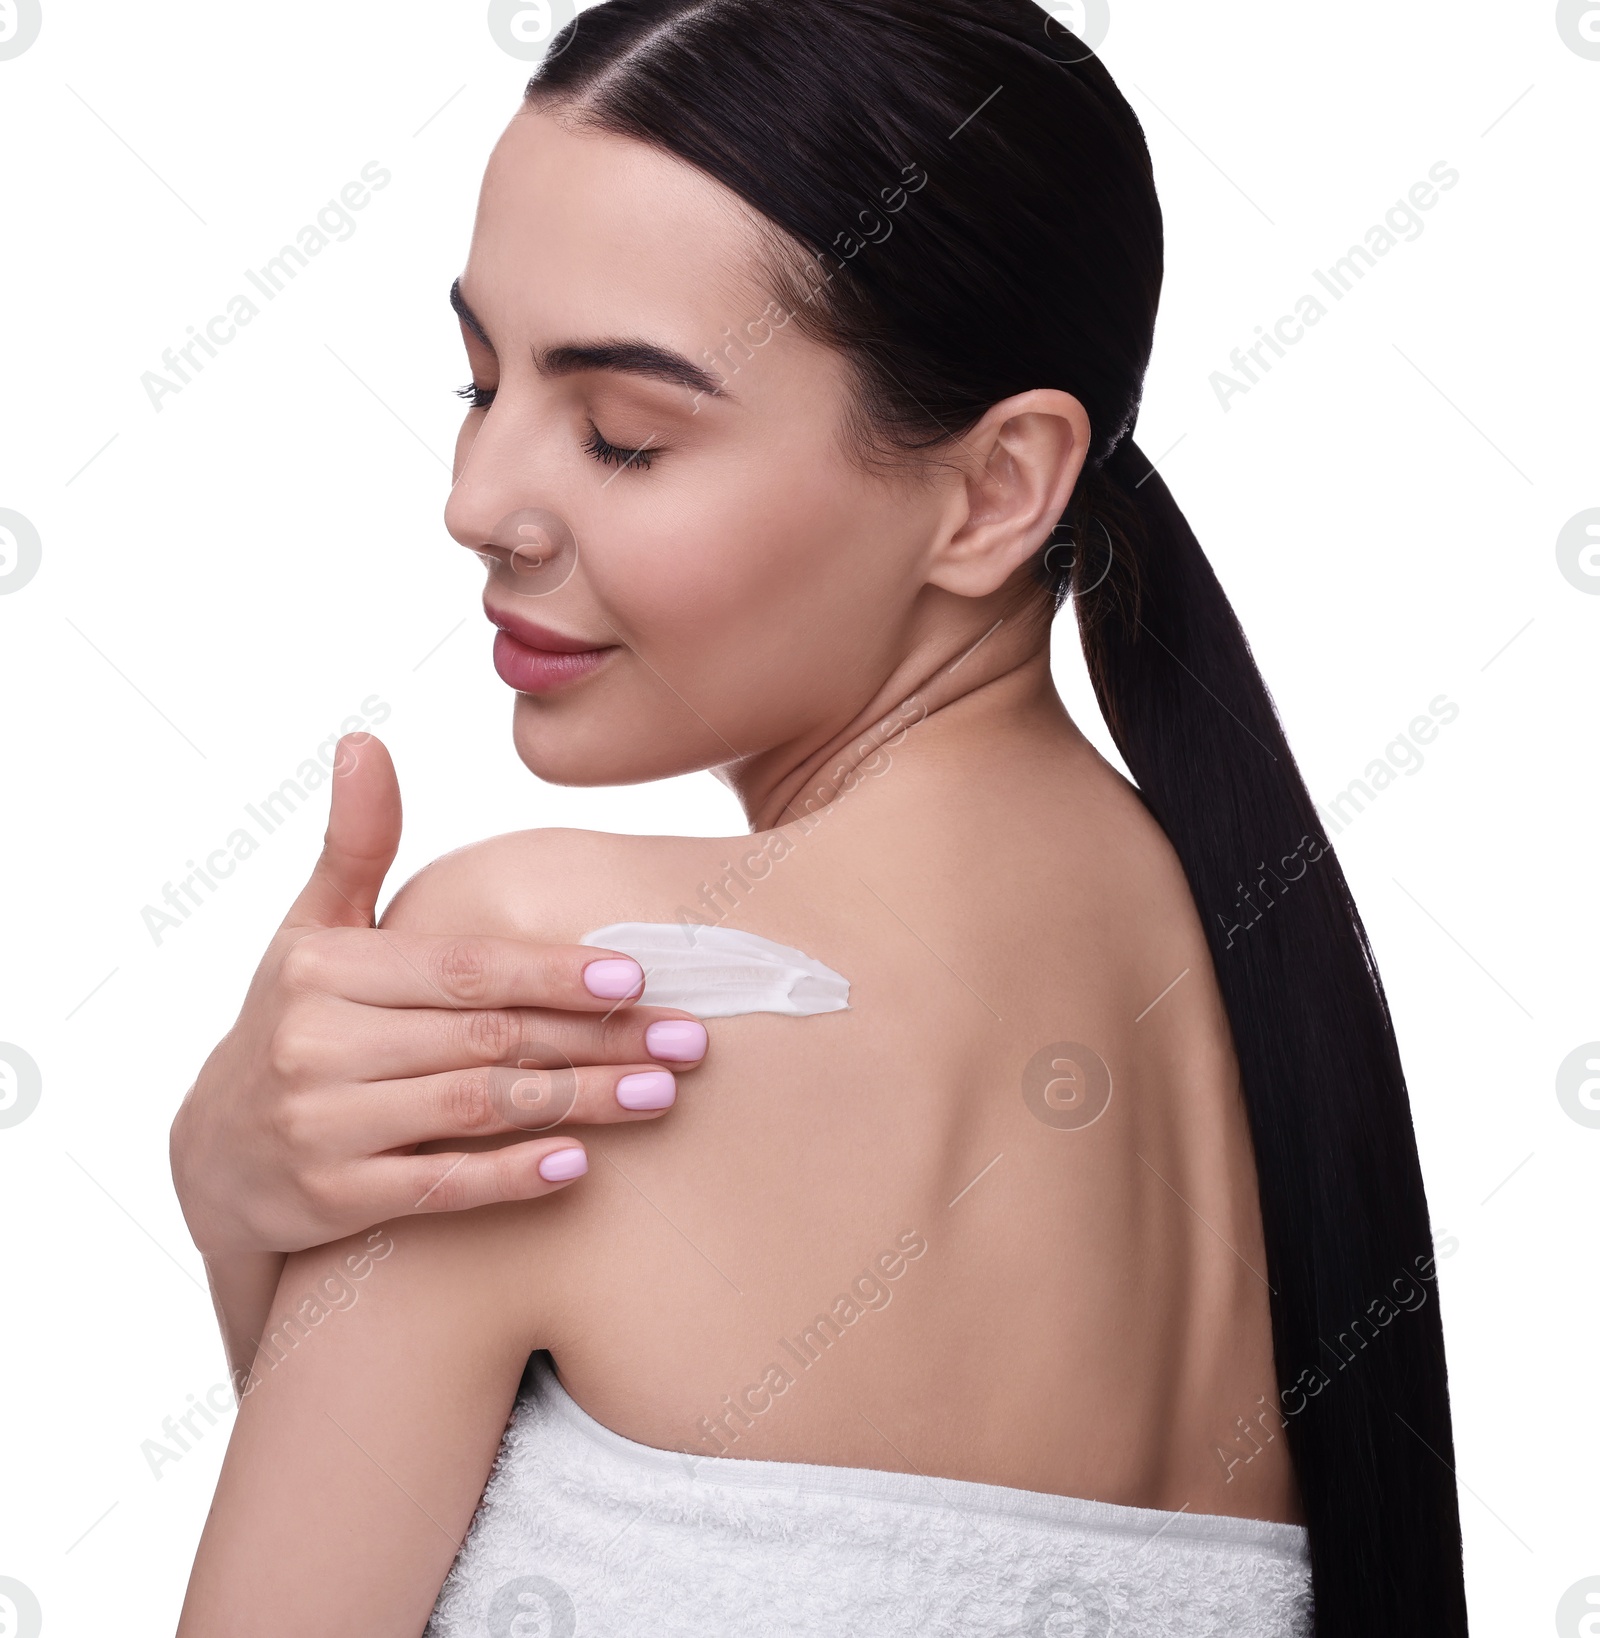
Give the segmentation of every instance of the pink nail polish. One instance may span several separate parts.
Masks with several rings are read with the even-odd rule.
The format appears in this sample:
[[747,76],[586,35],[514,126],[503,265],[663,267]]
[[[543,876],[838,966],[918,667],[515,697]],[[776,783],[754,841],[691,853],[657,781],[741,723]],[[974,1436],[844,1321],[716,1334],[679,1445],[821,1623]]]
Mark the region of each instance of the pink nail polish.
[[538,1169],[540,1177],[548,1182],[566,1182],[585,1174],[588,1168],[587,1156],[582,1148],[568,1148],[548,1154],[539,1163]]
[[622,1107],[636,1111],[666,1109],[674,1103],[676,1095],[675,1077],[671,1073],[663,1071],[649,1071],[624,1076],[618,1082],[616,1088],[617,1100]]
[[617,1000],[633,995],[642,987],[644,975],[640,964],[630,959],[606,959],[590,963],[583,970],[584,985],[596,998]]
[[647,1029],[645,1038],[648,1052],[655,1058],[683,1062],[696,1061],[705,1056],[708,1042],[707,1032],[700,1022],[689,1020],[664,1020],[651,1024]]

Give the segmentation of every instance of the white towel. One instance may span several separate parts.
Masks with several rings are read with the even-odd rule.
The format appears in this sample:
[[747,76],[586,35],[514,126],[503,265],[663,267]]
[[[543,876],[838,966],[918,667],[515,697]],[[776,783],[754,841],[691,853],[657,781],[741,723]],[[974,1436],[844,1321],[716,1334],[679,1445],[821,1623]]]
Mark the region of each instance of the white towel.
[[482,1504],[429,1623],[425,1638],[975,1638],[1302,1638],[1310,1629],[1310,1575],[1305,1531],[1298,1526],[1182,1512],[1171,1514],[905,1473],[682,1455],[635,1443],[596,1423],[565,1393],[544,1353],[533,1358]]

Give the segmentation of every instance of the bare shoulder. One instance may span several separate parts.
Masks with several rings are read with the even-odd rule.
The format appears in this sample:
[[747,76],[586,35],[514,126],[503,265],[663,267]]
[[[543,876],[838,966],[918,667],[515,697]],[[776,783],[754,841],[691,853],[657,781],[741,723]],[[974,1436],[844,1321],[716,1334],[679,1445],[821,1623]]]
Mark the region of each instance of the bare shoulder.
[[705,861],[730,843],[716,839],[624,835],[586,830],[551,828],[506,833],[450,851],[411,876],[386,907],[379,925],[439,933],[491,933],[569,943],[608,923],[621,920],[672,919],[674,908],[706,868]]

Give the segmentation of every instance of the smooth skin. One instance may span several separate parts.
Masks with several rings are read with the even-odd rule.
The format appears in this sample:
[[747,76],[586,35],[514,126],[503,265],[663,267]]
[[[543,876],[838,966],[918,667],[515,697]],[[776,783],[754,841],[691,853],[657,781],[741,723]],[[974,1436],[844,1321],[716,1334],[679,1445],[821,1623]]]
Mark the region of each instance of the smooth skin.
[[[511,598],[499,523],[522,507],[556,511],[582,543],[576,572],[526,616],[611,652],[572,687],[515,698],[516,748],[541,778],[595,785],[712,767],[742,802],[752,835],[704,839],[523,832],[451,854],[408,882],[380,923],[392,936],[568,942],[615,920],[720,922],[798,946],[850,978],[851,1010],[802,1020],[762,1014],[718,1021],[716,1047],[671,1123],[587,1131],[588,1174],[549,1199],[401,1220],[288,1258],[195,1566],[182,1633],[275,1633],[287,1584],[303,1633],[418,1633],[471,1520],[530,1349],[548,1348],[577,1402],[624,1436],[678,1451],[920,1472],[1150,1508],[1294,1521],[1300,1513],[1282,1436],[1259,1415],[1276,1393],[1257,1184],[1230,1036],[1198,914],[1170,845],[1131,789],[1074,727],[1050,681],[1048,608],[1028,572],[1080,475],[1091,428],[1078,400],[1050,387],[1006,399],[930,464],[883,472],[854,458],[849,368],[792,323],[778,326],[711,398],[619,368],[564,369],[559,349],[628,340],[698,358],[772,301],[767,242],[738,201],[689,166],[545,108],[517,114],[490,159],[462,290],[474,380],[494,397],[466,418],[446,520],[456,539],[491,562],[489,602]],[[1024,1069],[1045,1047],[1086,1044],[1111,1069],[1112,1100],[1092,1124],[1049,1124],[1023,1096]],[[908,1236],[926,1244],[806,1368],[781,1350]],[[785,1361],[793,1383],[764,1403],[747,1391]],[[654,455],[609,465],[593,454],[595,427],[610,446]]]
[[[630,1075],[693,1072],[707,1049],[705,1028],[680,1010],[636,1005],[642,978],[622,997],[618,953],[483,935],[478,929],[447,937],[376,926],[376,903],[401,837],[401,792],[383,742],[361,734],[339,741],[326,838],[313,873],[263,956],[234,1026],[213,1051],[179,1109],[171,1133],[172,1172],[192,1237],[203,1256],[235,1385],[251,1368],[288,1253],[338,1239],[400,1213],[454,1211],[500,1201],[539,1198],[570,1181],[540,1175],[553,1151],[580,1147],[571,1138],[531,1135],[553,1126],[549,1110],[529,1108],[518,1052],[531,1037],[557,1050],[539,1061],[565,1072],[552,1089],[565,1125],[658,1119],[672,1104],[640,1111],[618,1100]],[[515,1145],[471,1154],[462,1145],[488,1134],[512,1134]]]

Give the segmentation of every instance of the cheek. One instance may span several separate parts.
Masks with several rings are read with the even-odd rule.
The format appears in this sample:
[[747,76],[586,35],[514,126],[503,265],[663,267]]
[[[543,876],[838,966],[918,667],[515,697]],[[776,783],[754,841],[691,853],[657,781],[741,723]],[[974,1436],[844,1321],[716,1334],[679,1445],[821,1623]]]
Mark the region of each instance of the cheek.
[[595,591],[645,659],[679,673],[742,687],[739,675],[758,669],[775,683],[835,668],[841,654],[860,655],[873,634],[894,623],[890,608],[897,595],[893,545],[874,538],[840,486],[821,481],[811,486],[763,483],[745,476],[707,485],[695,498],[640,507],[637,534],[622,530],[590,556],[590,579]]

